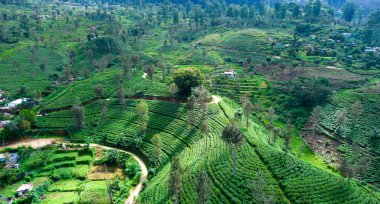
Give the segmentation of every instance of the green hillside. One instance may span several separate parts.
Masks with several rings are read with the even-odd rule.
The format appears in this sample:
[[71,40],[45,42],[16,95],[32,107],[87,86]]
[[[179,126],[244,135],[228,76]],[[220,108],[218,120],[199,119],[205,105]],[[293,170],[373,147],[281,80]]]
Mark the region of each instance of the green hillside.
[[[229,119],[233,116],[234,110],[226,103],[210,105],[209,117],[210,131],[210,136],[206,138],[201,134],[199,120],[193,128],[187,124],[187,109],[185,104],[174,104],[170,102],[154,101],[148,101],[149,109],[149,119],[147,131],[144,137],[144,144],[140,147],[141,151],[151,159],[155,160],[155,153],[150,139],[156,134],[160,134],[163,142],[163,163],[158,169],[157,175],[151,179],[139,199],[142,203],[163,202],[169,199],[168,190],[168,176],[171,164],[169,158],[178,155],[180,159],[182,176],[181,181],[184,190],[181,194],[181,202],[188,203],[194,202],[196,197],[195,185],[200,171],[206,171],[212,182],[212,190],[210,196],[210,201],[218,203],[243,203],[252,202],[256,199],[250,192],[250,185],[255,179],[258,172],[262,172],[268,182],[264,188],[272,198],[281,203],[293,202],[298,203],[308,202],[323,203],[332,202],[338,200],[344,203],[374,203],[379,202],[379,198],[369,188],[365,187],[353,180],[347,180],[318,168],[299,159],[286,154],[282,150],[270,146],[267,142],[268,138],[266,130],[260,125],[254,124],[247,130],[241,127],[247,139],[243,146],[238,149],[237,160],[237,175],[232,175],[232,160],[229,150],[220,138],[223,127],[229,123]],[[86,141],[87,137],[96,142],[122,146],[135,146],[134,139],[140,128],[135,108],[138,100],[127,100],[125,109],[118,105],[116,101],[111,100],[108,104],[108,111],[102,118],[100,124],[96,125],[103,102],[99,101],[85,106],[86,117],[85,128],[71,137],[75,141]],[[71,117],[69,111],[59,111],[40,118],[37,126],[55,129],[62,129],[69,128]]]

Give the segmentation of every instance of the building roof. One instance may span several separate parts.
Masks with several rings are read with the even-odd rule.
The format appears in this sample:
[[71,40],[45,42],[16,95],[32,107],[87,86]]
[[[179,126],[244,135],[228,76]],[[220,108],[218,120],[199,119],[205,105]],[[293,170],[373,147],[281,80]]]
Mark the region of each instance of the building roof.
[[18,105],[19,105],[23,102],[27,101],[27,98],[21,98],[23,99],[18,99],[10,102],[5,106],[8,108],[14,108]]
[[28,190],[32,190],[33,186],[32,184],[22,184],[16,191],[16,192]]
[[234,72],[224,72],[224,74],[233,75],[236,73]]

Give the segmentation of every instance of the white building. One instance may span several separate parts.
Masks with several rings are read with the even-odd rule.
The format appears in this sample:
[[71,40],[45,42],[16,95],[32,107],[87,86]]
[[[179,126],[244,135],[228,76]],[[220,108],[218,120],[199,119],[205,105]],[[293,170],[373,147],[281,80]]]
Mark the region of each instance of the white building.
[[4,127],[12,121],[9,120],[3,120],[5,121],[0,121],[0,128]]
[[229,77],[230,78],[235,78],[236,76],[236,72],[235,74],[234,70],[229,70],[225,72],[223,72],[223,75],[225,75]]
[[31,184],[22,184],[16,191],[18,196],[21,196],[25,194],[33,189],[33,185]]
[[10,103],[6,104],[5,109],[12,109],[16,108],[16,107],[24,102],[25,102],[29,99],[25,98],[21,98],[23,99],[19,99],[9,102]]

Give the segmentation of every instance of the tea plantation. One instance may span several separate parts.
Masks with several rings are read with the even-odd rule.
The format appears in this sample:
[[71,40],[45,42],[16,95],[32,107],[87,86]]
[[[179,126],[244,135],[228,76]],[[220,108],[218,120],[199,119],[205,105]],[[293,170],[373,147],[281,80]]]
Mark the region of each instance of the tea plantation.
[[[9,175],[22,176],[24,179],[20,180],[16,183],[12,183],[12,177],[2,178],[2,180],[8,183],[3,184],[0,193],[4,198],[13,197],[16,193],[16,189],[22,184],[29,183],[33,185],[34,190],[33,192],[35,196],[27,197],[16,197],[16,203],[44,203],[48,204],[53,203],[105,203],[109,202],[109,196],[106,179],[92,176],[98,167],[103,167],[103,163],[107,163],[110,158],[110,150],[105,150],[101,149],[96,151],[92,148],[69,144],[61,148],[56,146],[46,147],[40,150],[33,150],[35,149],[21,147],[17,149],[5,149],[5,152],[9,151],[18,152],[21,160],[20,169],[9,169]],[[133,168],[139,164],[130,156],[124,153],[117,153],[120,158],[120,163],[112,166],[108,166],[108,178],[113,183],[124,187],[114,189],[114,198],[115,203],[122,203],[128,196],[130,188],[136,185],[140,179],[139,168],[133,174],[127,176],[115,173],[118,168],[122,171]],[[98,155],[100,151],[104,151]]]
[[[228,103],[212,104],[209,108],[209,118],[210,134],[206,137],[200,131],[200,121],[196,120],[194,128],[187,124],[187,115],[189,111],[186,104],[175,103],[160,101],[147,101],[149,108],[149,120],[146,133],[143,139],[144,143],[138,148],[153,161],[157,157],[150,139],[156,134],[160,134],[164,145],[162,149],[163,161],[139,197],[139,201],[143,203],[164,202],[169,199],[168,189],[169,173],[171,166],[170,158],[177,154],[180,158],[181,174],[181,182],[184,190],[180,197],[182,203],[194,203],[196,198],[196,187],[199,171],[205,171],[211,181],[210,203],[236,203],[259,202],[252,192],[250,188],[259,175],[264,175],[267,182],[264,189],[273,201],[281,203],[306,203],[310,202],[319,203],[332,203],[338,200],[343,203],[379,203],[379,198],[370,188],[355,181],[346,179],[313,166],[276,148],[269,146],[267,132],[261,125],[253,123],[249,129],[242,128],[246,137],[246,142],[237,150],[237,170],[236,175],[232,175],[232,158],[228,148],[220,138],[223,127],[228,124],[236,109],[231,107]],[[86,120],[85,128],[72,136],[73,140],[86,141],[88,136],[96,142],[120,146],[135,146],[134,139],[141,128],[135,108],[138,100],[127,100],[124,108],[111,98],[107,106],[108,110],[97,127],[98,118],[104,101],[97,101],[85,106]],[[68,129],[72,119],[69,111],[58,111],[38,119],[38,126],[55,129]]]

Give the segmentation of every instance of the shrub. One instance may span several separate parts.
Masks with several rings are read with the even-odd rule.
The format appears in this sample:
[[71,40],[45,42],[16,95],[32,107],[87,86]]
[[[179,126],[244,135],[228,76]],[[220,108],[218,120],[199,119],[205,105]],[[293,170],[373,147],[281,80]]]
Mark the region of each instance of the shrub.
[[55,170],[51,176],[51,178],[53,181],[57,181],[63,179],[68,179],[72,178],[72,170],[68,168],[63,168]]
[[131,179],[135,177],[136,173],[139,171],[139,167],[138,164],[134,163],[127,163],[126,166],[125,172],[128,177],[129,178]]
[[190,93],[192,88],[195,87],[196,87],[203,83],[204,78],[202,73],[196,68],[188,68],[184,69],[178,69],[174,74],[174,82],[180,90],[181,93],[184,94],[188,94]]
[[138,182],[139,183],[141,175],[141,172],[138,172],[133,178],[131,182],[132,187],[133,186],[137,186]]

